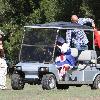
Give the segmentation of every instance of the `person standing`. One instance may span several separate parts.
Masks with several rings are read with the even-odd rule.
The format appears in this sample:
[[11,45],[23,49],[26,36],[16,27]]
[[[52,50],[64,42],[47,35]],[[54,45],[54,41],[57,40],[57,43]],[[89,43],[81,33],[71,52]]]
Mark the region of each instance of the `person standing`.
[[7,67],[8,67],[4,58],[4,52],[1,48],[0,51],[0,89],[4,90],[4,89],[8,88],[6,86],[6,79],[7,71]]
[[[66,41],[71,45],[79,50],[84,50],[88,49],[88,40],[86,35],[84,31],[85,30],[74,29],[72,30],[68,30],[66,33]],[[77,15],[72,15],[71,18],[71,23],[76,24],[83,25],[87,23],[90,24],[94,25],[94,21],[92,19],[88,18],[78,18]]]

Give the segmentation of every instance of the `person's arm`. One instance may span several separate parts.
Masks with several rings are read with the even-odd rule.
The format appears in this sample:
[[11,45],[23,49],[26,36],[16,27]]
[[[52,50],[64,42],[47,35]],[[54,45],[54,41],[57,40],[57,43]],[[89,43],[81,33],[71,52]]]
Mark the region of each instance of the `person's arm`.
[[70,49],[69,44],[65,43],[64,43],[61,48],[61,52],[64,53],[65,53]]
[[78,21],[79,24],[84,25],[85,23],[85,25],[89,23],[92,24],[88,26],[96,27],[95,26],[95,24],[93,19],[89,18],[79,18]]

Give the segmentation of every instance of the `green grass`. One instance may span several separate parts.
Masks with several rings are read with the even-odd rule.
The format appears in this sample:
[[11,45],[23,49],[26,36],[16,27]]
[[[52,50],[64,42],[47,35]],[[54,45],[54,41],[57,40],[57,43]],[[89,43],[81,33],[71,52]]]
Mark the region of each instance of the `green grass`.
[[11,79],[7,78],[7,85],[8,89],[6,90],[0,90],[0,100],[100,100],[100,90],[90,90],[92,89],[88,86],[84,86],[80,87],[70,86],[68,90],[57,90],[56,88],[53,90],[43,90],[41,86],[42,85],[30,85],[26,84],[24,89],[22,90],[12,90],[11,86],[10,85],[10,80]]

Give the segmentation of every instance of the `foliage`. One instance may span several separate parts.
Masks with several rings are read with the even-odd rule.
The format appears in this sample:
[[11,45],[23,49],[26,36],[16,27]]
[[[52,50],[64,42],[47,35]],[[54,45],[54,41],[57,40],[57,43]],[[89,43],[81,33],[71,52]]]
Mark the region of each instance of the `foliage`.
[[[23,26],[35,23],[44,23],[54,21],[70,21],[70,17],[72,14],[76,14],[80,17],[88,17],[92,16],[94,19],[97,25],[100,26],[100,16],[99,12],[100,4],[100,0],[64,0],[0,0],[0,28],[5,34],[6,40],[5,38],[4,44],[6,55],[8,58],[15,61],[17,58],[18,60],[18,54],[20,47],[21,39],[23,32]],[[13,33],[12,37],[11,34],[11,33]]]
[[91,9],[90,8],[87,2],[85,1],[87,0],[83,0],[83,2],[80,7],[80,15],[84,17],[84,16],[87,17],[92,17],[90,16],[94,17],[93,14],[93,10]]
[[40,7],[42,11],[45,16],[47,22],[55,21],[55,16],[56,16],[58,11],[57,8],[58,2],[57,1],[59,0],[42,0],[40,4]]
[[3,32],[5,33],[4,40],[5,40],[4,43],[5,54],[7,59],[12,60],[15,62],[18,61],[19,50],[20,48],[21,40],[23,32],[23,29],[17,25],[14,25],[10,23],[6,24],[3,24],[2,28],[0,29],[5,30]]

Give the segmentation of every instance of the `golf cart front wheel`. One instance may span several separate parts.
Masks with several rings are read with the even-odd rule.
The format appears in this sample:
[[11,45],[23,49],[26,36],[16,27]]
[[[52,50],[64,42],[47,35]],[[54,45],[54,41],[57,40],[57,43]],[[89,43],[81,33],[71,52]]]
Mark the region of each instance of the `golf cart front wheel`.
[[23,79],[19,74],[12,74],[11,81],[11,83],[12,89],[17,90],[22,90],[24,88],[24,84]]
[[93,84],[92,89],[100,89],[100,75],[98,75],[95,79]]
[[42,88],[48,90],[54,89],[56,86],[56,80],[54,75],[52,74],[45,74],[47,75],[43,75],[42,82]]

